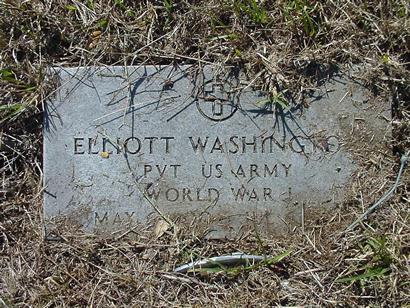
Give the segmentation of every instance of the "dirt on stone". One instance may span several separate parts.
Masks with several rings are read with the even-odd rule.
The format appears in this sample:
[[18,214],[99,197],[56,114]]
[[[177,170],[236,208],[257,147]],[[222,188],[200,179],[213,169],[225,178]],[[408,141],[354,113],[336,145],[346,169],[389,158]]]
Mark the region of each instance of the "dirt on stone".
[[[394,194],[355,228],[347,233],[346,228],[394,185],[400,166],[400,160],[410,151],[410,45],[409,2],[402,0],[385,1],[233,0],[187,1],[68,0],[42,1],[0,0],[0,277],[0,307],[97,306],[386,306],[390,307],[410,305],[409,282],[409,209],[410,173],[406,167]],[[364,153],[360,151],[360,140],[350,139],[349,149],[359,157],[361,163],[351,182],[351,193],[342,205],[331,211],[307,213],[302,229],[297,227],[288,235],[267,236],[251,231],[231,241],[206,239],[200,225],[187,227],[177,222],[153,235],[154,223],[108,239],[94,237],[68,225],[60,231],[58,241],[44,241],[42,209],[42,121],[43,103],[55,90],[55,84],[47,72],[53,66],[136,65],[140,64],[163,65],[191,64],[201,66],[205,64],[239,66],[253,81],[252,86],[267,92],[274,103],[299,104],[336,70],[358,64],[368,67],[361,79],[376,100],[390,100],[392,105],[391,137],[383,148]],[[174,267],[197,259],[239,252],[273,257],[258,266],[223,268],[219,272],[205,271],[182,274],[173,273]]]

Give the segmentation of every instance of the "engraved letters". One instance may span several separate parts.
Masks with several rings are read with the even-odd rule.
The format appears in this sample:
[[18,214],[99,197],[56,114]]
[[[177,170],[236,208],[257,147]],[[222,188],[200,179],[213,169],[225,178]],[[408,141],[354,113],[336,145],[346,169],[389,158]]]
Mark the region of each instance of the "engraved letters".
[[160,137],[141,137],[131,136],[124,139],[118,137],[114,138],[102,137],[99,136],[95,137],[73,137],[73,153],[76,155],[82,155],[87,154],[92,155],[98,154],[101,152],[106,152],[109,154],[128,154],[132,155],[137,154],[145,154],[162,153],[166,154],[170,153],[172,145],[172,141],[175,140],[175,137],[164,136]]
[[[277,151],[283,151],[287,150],[301,156],[307,156],[323,148],[316,147],[315,143],[308,138],[294,136],[287,141],[283,140],[279,141],[273,136],[243,136],[239,135],[227,136],[201,136],[180,137],[174,136],[135,136],[110,138],[106,137],[74,136],[73,141],[73,155],[96,155],[102,151],[112,155],[138,155],[147,157],[151,154],[159,154],[164,157],[174,151],[185,151],[188,155],[197,154],[202,156],[216,157],[220,162],[200,163],[195,166],[196,170],[192,170],[183,163],[171,163],[152,161],[137,164],[134,169],[141,183],[145,183],[144,194],[148,199],[161,204],[203,204],[216,203],[223,196],[232,200],[232,202],[239,203],[256,201],[261,202],[274,202],[282,197],[278,196],[273,187],[276,179],[285,180],[294,175],[292,164],[275,158]],[[132,218],[134,212],[117,213],[95,212],[94,219],[96,224],[119,224]],[[192,172],[199,175],[205,182],[202,186],[198,188],[199,183],[195,183],[190,187],[181,187],[177,185],[172,185],[172,179],[178,180],[180,175],[187,172]],[[206,185],[206,181],[223,180],[230,176],[237,179],[241,185],[232,185],[222,188],[210,187]],[[269,179],[265,187],[252,185],[252,180],[256,178]],[[231,157],[246,155],[248,163],[240,163],[234,160],[230,161],[226,157]],[[268,158],[264,161],[252,160],[252,155],[261,155]],[[170,183],[164,186],[160,185],[162,180]],[[286,194],[290,199],[291,193],[290,188]]]

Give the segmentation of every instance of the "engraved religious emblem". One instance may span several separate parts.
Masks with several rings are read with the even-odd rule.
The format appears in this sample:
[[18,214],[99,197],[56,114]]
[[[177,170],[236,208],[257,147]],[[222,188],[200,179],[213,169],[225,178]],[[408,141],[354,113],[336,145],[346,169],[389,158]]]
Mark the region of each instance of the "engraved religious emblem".
[[234,115],[238,108],[238,102],[237,92],[233,90],[231,85],[227,81],[221,82],[211,82],[205,83],[203,95],[199,96],[196,102],[198,110],[202,116],[212,121],[220,122],[228,119]]

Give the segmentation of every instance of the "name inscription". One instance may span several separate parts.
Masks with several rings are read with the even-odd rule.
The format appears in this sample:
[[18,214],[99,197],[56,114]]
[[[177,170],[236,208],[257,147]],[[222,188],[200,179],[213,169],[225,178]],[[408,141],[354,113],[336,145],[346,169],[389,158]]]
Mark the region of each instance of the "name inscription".
[[[307,153],[307,148],[305,142],[311,146],[309,154],[315,145],[310,138],[302,136],[295,136],[288,141],[279,141],[273,136],[266,137],[250,136],[231,136],[226,138],[205,136],[206,137],[197,137],[189,136],[188,139],[194,153],[200,152],[209,154],[226,153],[232,154],[261,153],[273,154],[278,149],[285,151],[288,149],[296,153]],[[113,139],[105,137],[100,139],[93,137],[73,137],[73,153],[76,155],[98,154],[105,151],[109,154],[121,154],[125,153],[130,154],[170,154],[177,138],[168,136],[158,137],[154,136],[146,137],[131,137],[125,138],[117,137]],[[332,142],[338,141],[334,136]],[[329,152],[330,148],[322,148]],[[322,138],[324,143],[326,139]]]

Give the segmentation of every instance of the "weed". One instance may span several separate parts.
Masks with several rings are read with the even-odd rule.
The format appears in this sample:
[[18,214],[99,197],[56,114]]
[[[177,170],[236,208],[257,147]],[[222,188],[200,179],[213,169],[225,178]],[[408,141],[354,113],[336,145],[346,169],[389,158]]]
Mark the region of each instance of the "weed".
[[233,5],[235,13],[240,17],[243,14],[247,16],[253,23],[260,25],[265,24],[268,20],[267,13],[265,9],[259,6],[256,0],[234,0],[234,4]]
[[92,0],[86,0],[86,5],[90,10],[94,10],[94,1]]
[[1,70],[0,71],[0,79],[2,79],[2,80],[14,83],[17,83],[17,81],[14,77],[13,71],[10,69],[3,69]]
[[242,57],[242,53],[240,49],[236,48],[234,50],[234,56],[238,58],[241,58]]
[[99,19],[96,23],[96,27],[100,29],[101,30],[105,30],[107,27],[109,23],[108,19],[104,18]]
[[127,10],[127,6],[125,5],[124,0],[114,0],[114,5],[121,10],[125,11]]
[[287,101],[282,93],[277,93],[275,90],[274,92],[276,93],[272,93],[269,97],[268,99],[261,100],[256,103],[257,105],[264,106],[273,105],[271,106],[276,106],[285,110],[289,108],[289,105]]
[[371,237],[367,239],[365,245],[360,245],[362,253],[371,255],[371,258],[364,264],[359,264],[355,266],[356,269],[350,274],[340,278],[336,281],[341,282],[347,282],[349,283],[358,281],[362,283],[367,280],[369,280],[387,275],[391,270],[390,268],[392,264],[393,259],[386,245],[386,238],[382,236],[380,237]]
[[13,84],[17,89],[22,90],[28,92],[33,91],[36,87],[30,83],[26,84],[26,83],[20,80],[19,80],[15,77],[15,73],[10,69],[3,69],[1,70],[0,71],[0,81],[7,82],[5,83]]
[[232,33],[227,35],[227,39],[231,41],[234,41],[239,39],[239,36],[237,35],[238,34]]
[[316,20],[315,22],[317,4],[313,5],[314,2],[306,0],[292,0],[287,2],[287,5],[285,6],[284,13],[288,22],[293,23],[301,23],[304,29],[304,33],[310,37],[314,37],[318,32],[319,26]]
[[76,11],[77,9],[77,7],[72,5],[66,5],[65,8],[69,11]]
[[12,119],[16,117],[22,112],[23,112],[23,105],[21,104],[19,104],[15,103],[17,104],[4,105],[0,106],[0,123],[2,123],[6,121],[7,120]]
[[23,105],[18,103],[13,103],[15,104],[1,105],[0,108],[0,124],[3,123],[8,120],[12,120],[18,117],[24,111],[24,107]]
[[410,9],[410,8],[406,7],[407,6],[403,3],[400,3],[399,5],[398,3],[394,10],[394,15],[398,18],[406,18],[407,15],[408,17],[408,12]]
[[390,62],[390,58],[387,54],[383,54],[381,57],[381,60],[382,64],[386,65],[387,64]]
[[168,16],[169,17],[170,17],[173,11],[173,1],[171,0],[163,0],[163,5]]

